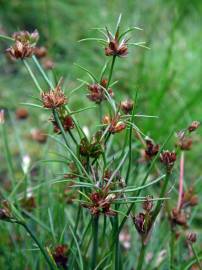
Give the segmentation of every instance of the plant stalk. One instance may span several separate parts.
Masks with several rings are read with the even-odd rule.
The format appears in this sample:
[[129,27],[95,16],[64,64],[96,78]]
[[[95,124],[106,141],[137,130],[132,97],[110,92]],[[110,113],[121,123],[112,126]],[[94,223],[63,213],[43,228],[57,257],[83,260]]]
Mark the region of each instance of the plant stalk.
[[137,269],[135,270],[141,270],[143,265],[145,256],[146,246],[142,240],[141,248],[138,261]]
[[91,265],[91,269],[94,270],[96,266],[97,259],[98,245],[98,228],[99,220],[99,216],[92,217],[93,221],[92,219],[92,223],[93,239],[92,252]]

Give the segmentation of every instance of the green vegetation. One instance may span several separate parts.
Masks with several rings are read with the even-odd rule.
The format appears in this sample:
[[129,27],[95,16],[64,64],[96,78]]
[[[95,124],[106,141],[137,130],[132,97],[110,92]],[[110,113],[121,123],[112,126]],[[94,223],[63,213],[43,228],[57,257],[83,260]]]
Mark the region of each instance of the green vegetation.
[[[182,0],[108,1],[82,0],[6,1],[2,0],[0,12],[0,112],[0,220],[0,269],[114,269],[118,270],[145,269],[202,269],[201,234],[201,201],[202,181],[200,160],[201,154],[201,128],[192,134],[189,129],[194,120],[201,121],[201,110],[202,90],[201,75],[202,37],[201,33],[202,17],[202,2],[197,0],[191,1]],[[15,42],[4,37],[12,37],[13,32],[24,30],[32,32],[36,29],[41,36],[37,45],[47,47],[47,56],[40,59],[34,56],[20,60],[13,60],[5,50]],[[117,29],[117,18],[121,18],[119,35],[134,26],[141,29],[134,29],[126,34],[128,55],[126,57],[106,56],[107,41],[103,47],[103,31],[107,34],[105,27],[114,34]],[[61,104],[50,109],[45,102],[47,91],[61,86],[67,100],[59,100]],[[92,102],[96,83],[102,94],[100,103]],[[120,105],[128,98],[132,103],[128,116]],[[54,65],[53,69],[47,68],[48,64]],[[185,134],[177,135],[182,129]],[[109,80],[103,84],[102,78]],[[193,232],[197,233],[197,241]],[[191,151],[184,150],[191,147]]]

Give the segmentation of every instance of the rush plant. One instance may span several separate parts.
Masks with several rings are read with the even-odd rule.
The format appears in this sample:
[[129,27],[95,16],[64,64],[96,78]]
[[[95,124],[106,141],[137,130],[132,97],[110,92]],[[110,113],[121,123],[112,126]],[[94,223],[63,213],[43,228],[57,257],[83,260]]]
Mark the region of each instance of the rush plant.
[[[16,168],[13,163],[11,147],[7,138],[7,121],[2,110],[0,116],[0,124],[8,170],[12,185],[9,191],[3,190],[0,212],[0,220],[16,226],[21,239],[19,248],[27,241],[27,236],[18,226],[28,233],[31,239],[30,247],[35,247],[37,251],[30,256],[29,269],[90,269],[94,270],[103,269],[189,269],[195,264],[198,269],[202,269],[202,253],[198,251],[196,244],[196,234],[188,232],[191,214],[190,210],[199,203],[193,187],[187,187],[184,183],[184,167],[185,151],[190,150],[192,146],[192,133],[199,127],[199,122],[195,121],[182,131],[177,133],[177,141],[169,151],[167,146],[176,131],[171,132],[160,145],[155,143],[143,133],[137,125],[137,119],[156,117],[138,113],[138,90],[134,88],[134,95],[121,101],[116,98],[119,82],[115,80],[116,62],[127,61],[127,57],[132,57],[132,46],[139,46],[148,49],[143,42],[133,42],[133,32],[142,30],[134,26],[122,31],[120,15],[114,33],[108,27],[95,29],[104,37],[80,39],[102,45],[104,66],[100,68],[100,74],[96,74],[84,67],[77,65],[88,76],[89,80],[79,80],[82,84],[72,90],[64,88],[64,80],[54,75],[54,71],[47,73],[37,58],[39,33],[35,31],[31,33],[24,31],[14,33],[12,37],[0,36],[11,44],[5,53],[14,61],[21,61],[35,86],[34,101],[27,104],[37,109],[46,111],[47,121],[51,127],[47,144],[44,162],[49,163],[48,168],[44,168],[41,160],[35,177],[31,174],[34,164],[31,165],[28,157],[24,156],[23,177],[18,179]],[[73,94],[80,98],[80,92],[84,91],[87,99],[93,104],[89,107],[72,109],[71,100]],[[90,126],[80,124],[81,118],[85,119],[86,110],[93,111],[93,120]],[[185,251],[184,262],[175,253],[176,246],[181,247],[183,242]],[[176,162],[180,155],[179,182]],[[46,137],[40,138],[40,142],[46,142]],[[55,153],[50,151],[55,146]],[[161,255],[162,250],[167,256]],[[162,233],[165,238],[162,242]]]

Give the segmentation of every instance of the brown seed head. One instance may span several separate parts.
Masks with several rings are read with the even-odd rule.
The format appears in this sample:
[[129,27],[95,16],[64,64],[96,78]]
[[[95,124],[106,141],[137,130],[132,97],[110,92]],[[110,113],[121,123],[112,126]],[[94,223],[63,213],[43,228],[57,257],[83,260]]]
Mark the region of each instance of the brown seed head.
[[186,137],[185,136],[179,140],[177,144],[178,147],[182,150],[191,150],[193,141],[192,142],[192,138]]
[[199,121],[193,121],[189,127],[188,126],[188,131],[191,132],[195,131],[195,130],[199,127],[200,123]]
[[195,243],[197,241],[197,237],[196,233],[192,232],[189,232],[187,235],[187,241],[191,243]]
[[35,198],[34,196],[30,196],[30,197],[23,198],[20,203],[22,208],[26,209],[29,213],[30,212],[35,208],[36,208],[36,203]]
[[11,210],[9,205],[7,201],[4,201],[0,204],[2,204],[0,210],[0,220],[8,220],[12,217],[11,214]]
[[52,254],[55,261],[58,267],[63,267],[61,268],[66,269],[68,260],[68,246],[66,245],[59,245],[57,246],[56,246]]
[[12,58],[17,59],[23,59],[32,56],[32,55],[34,52],[35,46],[39,38],[39,35],[37,30],[36,30],[32,33],[27,32],[29,31],[23,31],[17,32],[13,34],[13,39],[14,37],[15,41],[14,45],[9,48],[6,50]]
[[159,146],[160,148],[159,144],[154,144],[152,140],[151,139],[147,139],[145,140],[146,144],[145,155],[146,159],[150,159],[156,155],[157,155],[157,154],[159,150]]
[[151,215],[149,213],[143,214],[145,213],[140,213],[136,215],[133,219],[133,221],[138,232],[142,237],[146,237],[148,234],[151,228],[152,224]]
[[178,225],[182,226],[187,227],[187,218],[184,211],[178,211],[178,209],[174,208],[173,210],[172,208],[171,216],[171,220],[173,225]]
[[116,56],[123,57],[127,55],[128,53],[128,48],[127,44],[125,40],[123,40],[120,42],[119,43],[118,38],[114,38],[112,39],[110,38],[109,42],[107,47],[105,47],[105,55],[108,56]]
[[18,108],[15,113],[16,114],[16,118],[20,120],[22,119],[26,119],[27,118],[29,114],[27,109],[25,108]]
[[33,47],[32,47],[27,43],[23,44],[23,43],[17,40],[16,40],[15,44],[6,50],[12,58],[17,59],[22,59],[32,56],[33,52]]
[[111,209],[110,206],[111,202],[115,199],[115,195],[114,194],[110,194],[98,192],[92,192],[94,193],[90,194],[91,203],[82,204],[83,207],[88,208],[93,216],[98,216],[101,214],[103,214],[107,216],[115,216],[116,214],[116,212]]
[[120,115],[118,114],[113,118],[111,118],[111,117],[107,115],[103,117],[102,123],[106,125],[109,125],[109,129],[108,131],[113,134],[120,132],[126,128],[126,126],[124,122],[120,120]]
[[144,202],[143,203],[143,208],[146,212],[150,212],[152,210],[153,206],[153,200],[152,202],[153,196],[148,196]]
[[133,109],[134,103],[132,100],[128,99],[124,101],[122,101],[120,106],[122,111],[126,114],[130,114],[131,113]]
[[14,41],[19,41],[24,44],[27,44],[25,43],[32,45],[30,46],[35,46],[38,41],[39,37],[39,34],[37,30],[34,30],[34,32],[30,33],[27,31],[23,31],[15,32],[12,37],[16,40]]
[[[96,83],[89,85],[88,86],[89,94],[87,94],[87,97],[92,101],[98,104],[102,102],[102,101],[106,99],[105,89],[107,86],[107,79],[102,79],[100,83],[101,84]],[[107,90],[106,90],[111,97],[115,96],[111,88]]]
[[176,160],[176,155],[175,151],[171,151],[173,152],[167,150],[165,151],[163,151],[160,155],[160,160],[166,167],[168,172],[170,172],[172,168],[173,167]]
[[43,92],[41,96],[42,98],[43,106],[46,108],[50,109],[54,109],[62,106],[66,104],[67,102],[67,100],[64,94],[64,93],[61,88],[60,81],[57,86],[56,86],[54,90],[50,90],[47,92]]
[[43,67],[48,70],[52,70],[54,68],[54,64],[53,60],[52,60],[49,58],[44,58],[42,61]]
[[33,130],[31,133],[31,136],[33,140],[38,142],[39,143],[44,144],[42,143],[46,143],[47,139],[47,136],[42,130],[38,129],[37,130]]
[[35,47],[34,50],[34,55],[38,58],[42,58],[46,56],[47,54],[47,49],[44,47]]

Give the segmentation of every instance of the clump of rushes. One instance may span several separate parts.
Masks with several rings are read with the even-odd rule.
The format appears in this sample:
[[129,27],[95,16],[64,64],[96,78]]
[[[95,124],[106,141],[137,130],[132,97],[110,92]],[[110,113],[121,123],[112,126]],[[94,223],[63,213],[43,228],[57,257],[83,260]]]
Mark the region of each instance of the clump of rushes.
[[[101,28],[95,29],[106,38],[89,38],[82,41],[95,40],[102,44],[102,53],[105,63],[101,69],[100,74],[94,74],[86,68],[79,67],[88,74],[92,82],[82,80],[82,85],[70,91],[67,98],[62,86],[62,80],[54,82],[50,79],[55,77],[55,73],[49,77],[54,66],[52,60],[44,58],[42,62],[49,71],[46,73],[38,60],[46,56],[48,52],[45,47],[35,47],[39,37],[38,31],[31,33],[25,31],[17,32],[11,38],[4,37],[11,42],[15,42],[7,50],[10,56],[16,59],[21,59],[40,94],[36,100],[43,104],[33,104],[49,112],[47,120],[53,127],[53,135],[49,137],[59,144],[57,151],[58,159],[51,159],[46,161],[60,163],[43,171],[43,166],[35,173],[34,178],[28,169],[24,173],[23,181],[16,181],[16,172],[12,162],[6,130],[6,122],[3,111],[0,112],[0,129],[5,147],[7,161],[13,189],[9,195],[5,192],[3,196],[8,197],[9,203],[3,203],[0,207],[0,220],[17,224],[23,227],[30,236],[42,254],[50,270],[63,269],[114,269],[118,270],[132,268],[139,270],[146,269],[146,248],[153,240],[153,226],[159,232],[162,219],[158,218],[162,212],[165,222],[171,224],[170,263],[173,267],[174,257],[175,237],[180,235],[178,228],[185,231],[189,225],[187,214],[190,209],[198,204],[198,198],[192,186],[183,191],[184,156],[180,160],[180,175],[179,196],[177,205],[171,206],[167,196],[169,190],[171,197],[173,189],[168,190],[172,185],[173,171],[176,175],[177,153],[192,149],[192,134],[199,126],[199,121],[194,121],[184,130],[179,133],[175,151],[165,150],[173,131],[161,146],[145,135],[136,124],[136,117],[147,116],[135,114],[138,107],[137,100],[137,92],[133,99],[126,97],[121,102],[116,100],[114,93],[119,84],[114,78],[116,60],[121,61],[129,54],[131,45],[145,47],[143,42],[130,42],[132,31],[141,29],[132,27],[123,31],[120,25],[121,19],[120,15],[114,33],[107,28]],[[94,102],[96,106],[71,110],[71,94],[79,90],[85,84],[87,89],[85,94],[90,101]],[[84,121],[86,109],[99,111],[99,124],[86,127],[81,126],[78,115],[81,111]],[[47,134],[38,129],[32,132],[32,138],[38,142],[43,143],[47,142]],[[143,153],[146,164],[137,164],[137,154],[139,150],[139,140],[144,148]],[[35,76],[30,65],[32,60],[47,87],[41,87],[41,81]],[[47,216],[40,212],[48,208],[48,224],[39,218]],[[42,237],[41,228],[48,233],[48,247],[43,242],[47,235]],[[138,240],[138,254],[133,249],[133,240],[136,236]],[[19,120],[26,117],[26,111],[19,111],[16,116]],[[188,237],[188,243],[193,246],[195,239],[193,235]],[[29,195],[26,190],[40,191],[38,195],[33,194]],[[136,230],[136,235],[131,229],[129,220],[133,222],[133,226]],[[141,210],[137,212],[137,205],[143,201]],[[37,182],[42,176],[49,179],[42,182]],[[58,178],[50,179],[51,174],[58,175]],[[169,268],[165,259],[163,268]],[[54,209],[52,214],[52,202],[56,203]],[[124,252],[120,249],[122,244],[125,248]],[[131,249],[134,256],[128,256]],[[48,186],[47,192],[41,192]],[[148,192],[144,197],[140,194]],[[56,212],[58,208],[60,212],[58,216]],[[23,191],[25,181],[27,186]],[[156,187],[148,191],[151,186]],[[29,61],[24,58],[31,57]],[[40,267],[43,262],[39,261]],[[196,251],[194,255],[197,260]],[[45,198],[41,198],[41,193]]]

